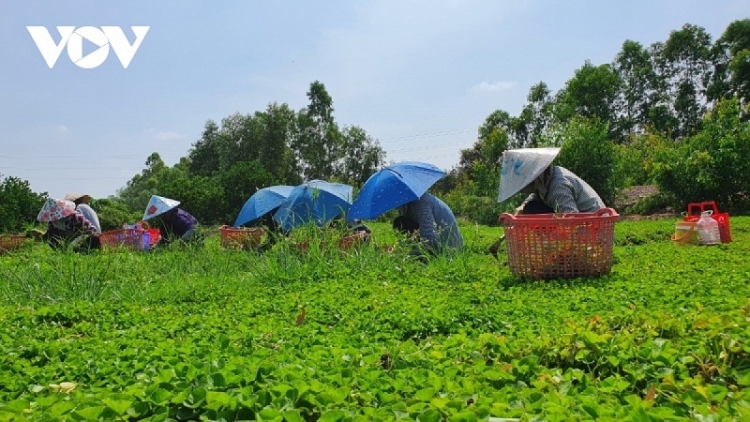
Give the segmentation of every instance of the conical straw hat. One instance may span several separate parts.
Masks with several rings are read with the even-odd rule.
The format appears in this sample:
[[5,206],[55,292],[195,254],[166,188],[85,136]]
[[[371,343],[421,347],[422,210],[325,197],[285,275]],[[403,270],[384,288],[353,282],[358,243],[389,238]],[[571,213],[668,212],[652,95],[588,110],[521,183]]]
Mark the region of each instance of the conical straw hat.
[[67,193],[64,199],[69,201],[73,201],[74,202],[79,199],[87,196],[90,198],[90,194],[76,193]]
[[144,213],[142,220],[145,221],[152,218],[162,214],[178,206],[180,202],[175,200],[155,195],[152,195]]
[[529,184],[536,178],[552,163],[554,159],[560,152],[560,148],[526,148],[524,149],[506,150],[503,155],[503,159],[498,202],[503,202],[520,191]]

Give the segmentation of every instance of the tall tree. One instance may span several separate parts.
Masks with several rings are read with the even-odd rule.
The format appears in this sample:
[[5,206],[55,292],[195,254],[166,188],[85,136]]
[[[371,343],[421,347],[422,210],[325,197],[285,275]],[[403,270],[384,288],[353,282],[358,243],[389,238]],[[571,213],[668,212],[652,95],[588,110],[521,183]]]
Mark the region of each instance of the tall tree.
[[652,109],[665,101],[663,85],[655,69],[650,52],[639,43],[631,40],[626,40],[612,65],[622,82],[621,88],[616,101],[616,108],[618,116],[616,121],[619,126],[617,131],[624,135],[642,134],[645,127],[649,122],[649,116]]
[[680,30],[671,32],[662,52],[662,58],[665,62],[671,84],[671,91],[674,110],[680,126],[678,136],[688,136],[699,130],[702,118],[706,110],[706,87],[710,78],[710,72],[712,67],[711,54],[712,41],[710,36],[702,27],[686,24]]
[[271,103],[264,112],[256,112],[255,117],[259,131],[253,145],[257,155],[257,161],[278,183],[297,184],[301,182],[295,159],[294,152],[291,147],[291,142],[296,131],[296,113],[286,104],[279,105],[275,103]]
[[333,176],[335,167],[342,156],[342,136],[333,117],[333,101],[322,83],[315,81],[311,85],[307,95],[310,102],[307,108],[301,110],[298,114],[298,131],[297,136],[292,145],[297,155],[297,159],[301,174],[306,179],[325,179]]
[[528,103],[524,107],[520,115],[512,126],[515,132],[518,147],[538,147],[543,144],[543,138],[552,118],[553,105],[553,98],[550,90],[544,82],[539,82],[531,87],[527,99]]
[[459,165],[457,172],[458,182],[469,195],[478,196],[496,196],[499,184],[501,158],[505,150],[509,148],[511,141],[508,130],[508,124],[513,122],[505,111],[497,110],[488,117],[478,131],[478,138],[471,149],[461,149]]
[[737,97],[743,105],[750,104],[750,19],[731,22],[723,34],[715,43],[712,50],[714,63],[714,70],[708,90],[708,99],[715,101],[724,98]]
[[363,129],[357,126],[345,127],[342,132],[343,148],[346,152],[345,156],[336,170],[336,178],[343,182],[357,186],[362,186],[370,176],[376,172],[384,163],[385,154],[380,146],[378,141],[369,136]]
[[[575,71],[575,74],[557,94],[555,110],[555,118],[564,124],[570,121],[576,115],[586,118],[597,118],[608,123],[612,122],[616,119],[615,108],[615,103],[622,82],[619,76],[612,69],[610,65],[606,64],[595,66],[587,60],[583,67]],[[613,125],[610,125],[610,130],[614,129]]]

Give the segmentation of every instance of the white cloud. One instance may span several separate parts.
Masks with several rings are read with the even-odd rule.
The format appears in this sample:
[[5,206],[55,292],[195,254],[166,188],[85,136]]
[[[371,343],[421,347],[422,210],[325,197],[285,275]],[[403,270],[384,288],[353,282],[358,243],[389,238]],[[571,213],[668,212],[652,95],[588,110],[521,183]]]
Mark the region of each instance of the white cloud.
[[172,131],[159,131],[153,128],[149,128],[147,131],[147,136],[152,139],[158,141],[169,141],[180,140],[184,138],[184,136]]
[[513,81],[500,81],[491,83],[484,81],[471,88],[472,92],[479,93],[493,93],[505,91],[510,90],[517,86],[517,82]]
[[158,132],[155,137],[157,140],[164,141],[178,140],[183,138],[183,136],[177,133],[169,131],[165,132]]

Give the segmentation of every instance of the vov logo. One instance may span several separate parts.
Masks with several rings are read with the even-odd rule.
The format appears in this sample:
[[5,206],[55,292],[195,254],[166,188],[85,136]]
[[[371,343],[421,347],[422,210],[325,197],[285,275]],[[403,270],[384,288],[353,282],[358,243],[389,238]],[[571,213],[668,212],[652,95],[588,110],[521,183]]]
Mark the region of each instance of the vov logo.
[[[61,54],[63,49],[67,46],[68,55],[73,63],[82,68],[91,69],[98,67],[107,59],[111,46],[124,68],[127,68],[141,44],[150,26],[130,26],[135,36],[134,44],[130,44],[122,29],[116,26],[102,26],[101,29],[90,26],[76,28],[72,26],[56,26],[61,38],[60,43],[55,43],[47,29],[42,26],[26,26],[50,70],[54,66]],[[83,57],[83,43],[84,39],[92,43],[99,48]]]

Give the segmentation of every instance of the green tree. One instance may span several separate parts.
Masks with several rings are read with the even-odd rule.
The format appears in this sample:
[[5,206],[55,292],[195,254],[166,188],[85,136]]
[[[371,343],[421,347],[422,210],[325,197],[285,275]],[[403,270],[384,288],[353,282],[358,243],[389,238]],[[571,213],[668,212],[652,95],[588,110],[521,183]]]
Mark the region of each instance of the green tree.
[[222,188],[223,193],[220,202],[214,204],[215,209],[211,217],[205,217],[206,221],[214,221],[214,219],[223,224],[232,224],[236,218],[242,207],[249,197],[259,189],[277,184],[276,180],[273,175],[268,172],[256,161],[250,162],[236,162],[229,171],[224,172],[215,179],[217,184]]
[[615,173],[616,153],[614,144],[610,139],[608,135],[609,130],[608,123],[596,117],[585,118],[579,116],[574,118],[568,126],[564,136],[565,141],[562,146],[561,151],[557,159],[557,163],[573,172],[589,184],[600,196],[604,203],[609,206],[613,205],[619,186],[618,181],[614,178]]
[[656,72],[650,51],[646,49],[638,42],[627,40],[613,62],[613,69],[618,75],[622,82],[621,88],[616,101],[617,118],[615,122],[620,127],[615,131],[624,136],[638,134],[642,134],[649,123],[649,117],[652,109],[666,102],[665,82]]
[[243,154],[247,160],[254,159],[278,182],[293,185],[300,183],[302,179],[299,174],[295,160],[294,152],[291,147],[291,142],[296,132],[296,113],[285,104],[271,103],[264,112],[256,112],[255,117],[258,129],[258,134],[251,144],[250,140],[243,142],[243,148],[246,143],[258,156],[253,158],[251,154]]
[[335,170],[336,178],[344,183],[350,184],[354,186],[362,186],[372,174],[374,174],[384,163],[385,154],[380,146],[378,141],[369,136],[363,129],[357,126],[345,127],[342,132],[343,148],[345,155]]
[[724,98],[738,97],[742,106],[750,105],[750,19],[731,22],[723,34],[715,43],[712,50],[712,56],[714,60],[714,70],[708,90],[708,98],[715,101]]
[[150,155],[145,162],[146,167],[140,174],[136,174],[122,189],[118,190],[117,197],[126,205],[128,210],[133,211],[143,210],[150,199],[151,195],[164,195],[161,191],[161,187],[177,179],[185,176],[187,172],[188,161],[184,159],[172,168],[168,167],[161,158],[159,154],[155,152]]
[[180,207],[196,217],[201,224],[206,225],[223,224],[227,223],[226,218],[226,210],[220,205],[224,199],[224,188],[213,178],[202,176],[195,176],[191,177],[181,177],[166,184],[160,188],[160,195],[181,201]]
[[712,67],[711,52],[712,45],[710,36],[702,27],[686,24],[680,30],[672,31],[661,53],[661,60],[665,62],[666,75],[671,83],[671,92],[674,111],[680,126],[677,136],[688,136],[698,131],[706,108],[706,87],[710,78],[710,71]]
[[344,154],[342,146],[343,139],[333,116],[333,101],[322,83],[315,81],[310,86],[307,96],[310,102],[307,108],[301,110],[298,114],[298,132],[292,146],[295,151],[299,170],[304,179],[327,179],[335,175],[334,169]]
[[611,66],[607,64],[596,66],[587,61],[582,68],[576,70],[575,74],[557,94],[555,110],[555,118],[564,124],[570,121],[575,115],[587,118],[597,118],[603,122],[612,122],[616,119],[615,104],[622,82],[618,74],[613,71]]
[[524,107],[521,113],[512,126],[515,131],[516,138],[515,147],[538,147],[542,145],[545,134],[551,121],[554,104],[550,89],[544,82],[540,82],[531,87],[527,99],[528,103]]
[[4,178],[0,184],[0,223],[0,231],[5,232],[16,232],[22,230],[24,226],[36,223],[36,218],[40,210],[48,196],[46,192],[40,193],[36,193],[32,191],[28,181],[15,177],[9,176]]
[[750,204],[747,194],[750,189],[750,180],[747,176],[750,172],[750,123],[741,121],[741,110],[738,98],[721,100],[704,118],[702,130],[693,136],[685,138],[671,148],[661,150],[654,160],[653,171],[654,177],[660,189],[671,194],[684,206],[688,203],[709,200],[717,201],[722,209],[745,210]]
[[496,197],[499,186],[502,153],[510,146],[510,139],[505,124],[508,120],[506,112],[496,111],[488,117],[478,131],[478,138],[471,149],[461,150],[458,172],[460,185],[466,194],[476,196],[485,196]]

